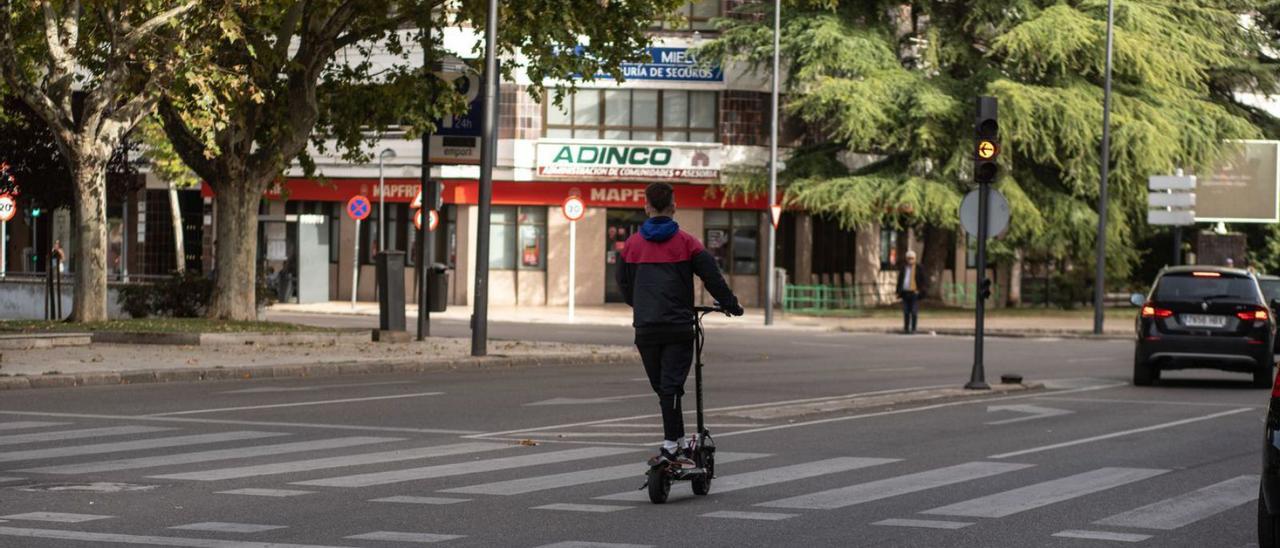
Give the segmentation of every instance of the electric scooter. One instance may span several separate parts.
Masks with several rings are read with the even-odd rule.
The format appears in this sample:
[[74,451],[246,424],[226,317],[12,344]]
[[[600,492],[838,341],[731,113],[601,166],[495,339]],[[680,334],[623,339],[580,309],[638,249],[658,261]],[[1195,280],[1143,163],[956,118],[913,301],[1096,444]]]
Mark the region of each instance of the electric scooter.
[[696,466],[692,468],[684,468],[672,463],[664,463],[651,467],[646,474],[646,484],[640,489],[647,489],[650,501],[655,504],[662,504],[667,501],[672,483],[676,481],[692,481],[692,491],[697,495],[704,496],[710,494],[712,481],[715,476],[715,444],[704,422],[704,414],[702,376],[702,355],[705,339],[705,334],[702,324],[703,316],[716,312],[729,314],[723,309],[718,307],[694,307],[695,317],[695,381],[697,429],[695,434],[689,436],[688,444]]

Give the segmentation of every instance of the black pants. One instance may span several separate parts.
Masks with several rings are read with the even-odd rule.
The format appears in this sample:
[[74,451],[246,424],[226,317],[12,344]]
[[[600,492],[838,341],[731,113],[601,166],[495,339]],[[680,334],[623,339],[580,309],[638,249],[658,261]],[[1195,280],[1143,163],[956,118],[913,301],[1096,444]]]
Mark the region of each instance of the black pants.
[[685,383],[692,364],[694,351],[694,340],[687,341],[647,344],[636,343],[652,388],[659,397],[662,415],[664,435],[665,440],[674,441],[683,437],[685,433],[681,403]]
[[904,331],[907,333],[914,333],[917,327],[919,303],[919,293],[915,292],[905,292],[901,293],[902,299],[904,319]]

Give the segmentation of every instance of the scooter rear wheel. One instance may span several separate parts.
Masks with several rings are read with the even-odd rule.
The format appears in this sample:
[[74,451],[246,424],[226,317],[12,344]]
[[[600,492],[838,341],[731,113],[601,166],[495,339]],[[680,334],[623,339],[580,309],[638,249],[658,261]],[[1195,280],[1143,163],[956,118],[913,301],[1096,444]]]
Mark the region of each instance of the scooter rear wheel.
[[661,468],[655,468],[647,472],[647,483],[649,498],[652,503],[657,504],[662,504],[666,502],[670,492],[671,484],[671,480],[665,469]]

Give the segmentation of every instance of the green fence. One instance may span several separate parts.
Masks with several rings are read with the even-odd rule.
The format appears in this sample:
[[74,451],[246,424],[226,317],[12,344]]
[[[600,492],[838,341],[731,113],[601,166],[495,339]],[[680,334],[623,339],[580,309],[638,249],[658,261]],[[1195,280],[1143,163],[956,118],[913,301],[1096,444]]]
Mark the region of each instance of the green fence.
[[834,286],[828,285],[795,285],[787,284],[783,294],[783,310],[790,312],[814,312],[856,309],[874,305],[876,287],[872,285]]
[[[978,291],[977,284],[971,283],[965,283],[943,282],[942,287],[943,299],[946,304],[954,306],[971,307],[976,306],[976,299]],[[1003,292],[1001,287],[998,284],[992,283],[992,296],[988,301],[988,307],[992,303],[997,303],[1002,302]]]

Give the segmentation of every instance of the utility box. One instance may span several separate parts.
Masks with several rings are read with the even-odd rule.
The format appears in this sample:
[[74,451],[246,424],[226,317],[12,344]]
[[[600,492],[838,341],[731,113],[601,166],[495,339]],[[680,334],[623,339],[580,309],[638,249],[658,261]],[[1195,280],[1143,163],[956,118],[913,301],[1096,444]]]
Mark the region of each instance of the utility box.
[[430,306],[429,311],[434,313],[439,312],[445,312],[447,304],[447,290],[448,286],[447,271],[447,266],[441,263],[434,263],[430,268],[428,274],[427,287]]
[[378,289],[379,311],[379,329],[385,331],[402,331],[406,330],[405,307],[404,273],[405,265],[405,253],[401,251],[383,251],[376,256],[376,281]]

